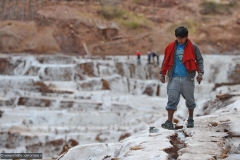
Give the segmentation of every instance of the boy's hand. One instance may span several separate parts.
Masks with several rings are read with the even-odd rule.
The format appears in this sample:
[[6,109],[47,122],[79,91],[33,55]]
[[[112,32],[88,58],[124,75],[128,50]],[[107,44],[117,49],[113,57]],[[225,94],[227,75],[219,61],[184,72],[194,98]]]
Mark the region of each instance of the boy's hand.
[[160,74],[160,81],[163,83],[165,83],[165,76],[162,74]]
[[196,78],[199,84],[200,84],[203,78],[202,77],[202,73],[199,73],[197,77]]

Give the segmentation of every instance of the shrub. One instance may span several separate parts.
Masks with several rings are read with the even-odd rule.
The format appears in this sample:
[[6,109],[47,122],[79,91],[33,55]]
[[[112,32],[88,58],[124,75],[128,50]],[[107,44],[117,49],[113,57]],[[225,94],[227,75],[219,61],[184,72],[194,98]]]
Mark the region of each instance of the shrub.
[[126,19],[122,19],[120,23],[126,27],[130,29],[136,29],[144,27],[145,28],[152,28],[150,27],[151,23],[150,21],[149,23],[149,19],[148,21],[144,16],[136,15],[138,14],[128,13],[126,17],[128,18]]
[[122,9],[120,9],[116,7],[112,7],[108,6],[109,7],[103,7],[100,11],[104,18],[109,19],[107,20],[112,19],[124,17],[122,16],[124,15],[126,11],[125,11]]
[[126,27],[129,29],[137,29],[142,27],[146,28],[150,28],[151,22],[144,17],[144,16],[127,11],[129,10],[120,9],[122,8],[113,7],[107,6],[109,7],[102,7],[99,11],[104,18],[108,20],[113,20],[116,22],[117,22],[125,27]]
[[144,4],[145,5],[150,2],[148,1],[150,0],[134,0],[135,3],[142,5]]
[[135,29],[140,28],[141,24],[139,22],[135,21],[130,21],[126,22],[121,23],[128,28],[131,29]]
[[207,0],[204,1],[200,4],[202,9],[200,12],[202,14],[206,14],[204,15],[211,14],[228,14],[228,15],[232,13],[231,11],[232,9],[233,8],[237,6],[237,1],[235,0],[230,1],[228,4],[219,3],[212,1],[205,1]]

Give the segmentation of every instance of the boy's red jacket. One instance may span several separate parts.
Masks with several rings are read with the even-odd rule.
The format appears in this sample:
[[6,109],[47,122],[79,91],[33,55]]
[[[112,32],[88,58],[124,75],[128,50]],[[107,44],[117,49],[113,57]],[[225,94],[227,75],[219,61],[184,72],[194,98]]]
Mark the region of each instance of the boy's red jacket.
[[[199,70],[196,62],[194,48],[192,43],[189,38],[188,41],[184,49],[184,53],[182,62],[185,66],[188,71],[190,71],[197,70],[195,71],[200,72],[200,70]],[[174,64],[173,60],[174,60],[175,45],[175,41],[173,42],[172,42],[166,47],[164,55],[164,61],[161,69],[161,73],[164,75],[166,75],[166,73]]]

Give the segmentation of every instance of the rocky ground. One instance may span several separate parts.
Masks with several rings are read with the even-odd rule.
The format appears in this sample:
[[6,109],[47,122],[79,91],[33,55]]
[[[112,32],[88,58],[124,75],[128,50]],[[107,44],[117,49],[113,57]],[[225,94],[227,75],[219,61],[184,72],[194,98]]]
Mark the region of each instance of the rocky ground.
[[[106,144],[102,143],[78,146],[72,148],[66,153],[58,157],[58,160],[68,160],[87,159],[90,157],[94,160],[100,159],[109,160],[131,160],[135,159],[148,160],[166,160],[170,159],[175,160],[223,160],[221,159],[230,160],[238,160],[240,157],[240,147],[239,130],[237,126],[237,121],[239,121],[240,115],[239,111],[231,113],[227,111],[227,113],[222,113],[218,115],[212,115],[199,117],[195,118],[196,126],[192,129],[185,128],[181,129],[173,131],[165,130],[158,127],[156,133],[151,133],[147,130],[144,130],[124,140],[117,143]],[[92,150],[96,151],[93,154]]]

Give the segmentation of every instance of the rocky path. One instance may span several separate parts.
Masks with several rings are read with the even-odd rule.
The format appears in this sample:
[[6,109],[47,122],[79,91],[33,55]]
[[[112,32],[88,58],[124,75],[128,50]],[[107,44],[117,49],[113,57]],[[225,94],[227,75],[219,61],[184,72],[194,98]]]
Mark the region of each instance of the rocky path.
[[[157,133],[150,133],[146,130],[141,131],[126,139],[118,143],[104,144],[96,144],[77,146],[71,149],[65,154],[61,155],[57,160],[67,160],[88,159],[90,156],[92,160],[102,159],[107,160],[113,159],[122,160],[131,160],[135,159],[148,160],[165,160],[169,159],[188,160],[190,159],[195,160],[219,160],[223,159],[232,160],[238,160],[240,157],[240,137],[238,125],[240,118],[240,111],[233,113],[224,113],[217,115],[204,116],[195,118],[195,127],[190,129],[189,129],[184,126],[181,130],[171,131],[160,128]],[[173,137],[177,137],[174,142]],[[93,149],[97,152],[92,152]],[[173,146],[178,146],[174,148]]]

